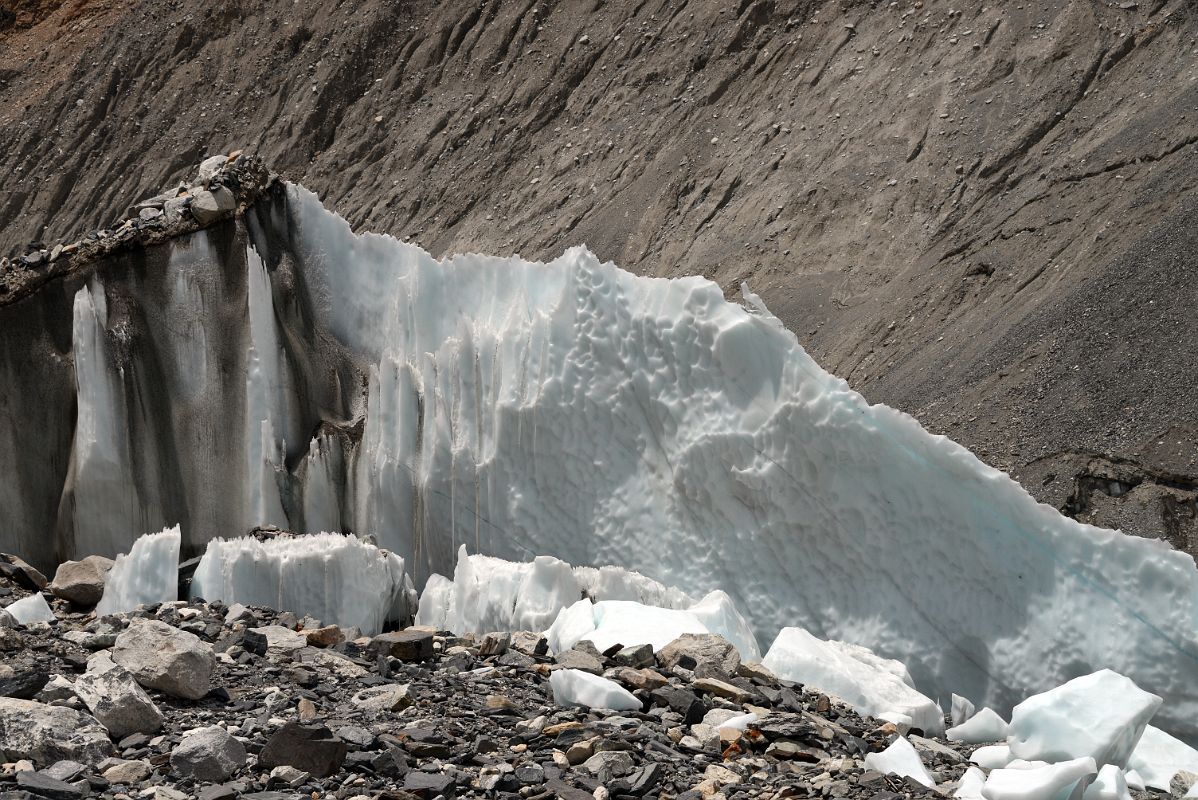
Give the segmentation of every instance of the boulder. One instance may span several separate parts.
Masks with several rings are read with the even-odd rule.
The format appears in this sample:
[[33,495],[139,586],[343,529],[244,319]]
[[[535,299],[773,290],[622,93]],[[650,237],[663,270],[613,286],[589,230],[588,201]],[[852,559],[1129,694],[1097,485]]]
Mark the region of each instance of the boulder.
[[353,695],[350,702],[359,708],[369,711],[377,712],[384,711],[399,711],[414,704],[407,684],[388,684],[364,689]]
[[111,783],[129,785],[137,784],[144,780],[150,775],[152,768],[148,762],[143,760],[126,760],[113,758],[106,760],[100,767],[100,774]]
[[216,725],[193,730],[185,733],[179,745],[175,747],[170,756],[171,769],[177,774],[206,782],[220,782],[226,780],[247,763],[247,753],[244,745],[221,727]]
[[161,729],[163,717],[156,705],[126,669],[114,663],[107,652],[99,652],[89,660],[87,672],[75,681],[74,691],[98,720],[107,727],[111,736],[119,740],[132,733],[151,733]]
[[49,672],[31,654],[25,653],[0,663],[0,696],[24,699],[33,699],[45,686],[50,678]]
[[724,638],[715,634],[703,634],[687,633],[680,636],[669,643],[657,654],[658,660],[667,671],[672,670],[677,666],[690,670],[701,676],[727,677],[736,675],[740,662],[740,655],[734,646]]
[[400,631],[382,634],[373,638],[370,645],[371,651],[396,658],[406,662],[416,662],[426,660],[433,656],[433,634],[428,631],[413,629],[407,629]]
[[89,608],[95,606],[103,595],[106,577],[114,562],[101,556],[90,556],[80,561],[67,561],[59,566],[49,587],[54,595],[82,607]]
[[222,186],[212,191],[203,190],[196,192],[193,196],[190,208],[192,214],[201,225],[206,225],[212,223],[233,210],[236,206],[236,200],[230,191]]
[[246,629],[244,637],[244,646],[247,651],[274,659],[290,655],[296,651],[308,646],[308,641],[304,635],[281,625],[266,626]]
[[118,636],[112,652],[112,660],[129,671],[141,686],[158,690],[173,696],[188,699],[200,699],[211,689],[211,675],[217,663],[212,647],[194,635],[177,629],[160,621],[137,618]]
[[345,760],[347,752],[346,744],[334,736],[326,726],[308,725],[292,722],[285,725],[268,740],[258,759],[258,767],[270,770],[278,766],[290,766],[308,773],[317,778],[327,777],[338,771]]
[[0,553],[0,576],[8,579],[17,585],[29,590],[40,591],[48,584],[45,575],[16,555]]
[[92,765],[113,754],[113,748],[107,730],[94,718],[70,708],[48,705],[34,701],[11,698],[0,698],[0,754],[6,760],[29,759],[36,764],[47,765],[64,759]]

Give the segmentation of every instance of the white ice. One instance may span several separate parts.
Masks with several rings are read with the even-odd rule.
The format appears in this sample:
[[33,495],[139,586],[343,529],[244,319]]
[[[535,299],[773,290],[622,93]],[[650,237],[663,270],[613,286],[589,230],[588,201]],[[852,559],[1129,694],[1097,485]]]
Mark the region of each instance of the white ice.
[[104,591],[95,611],[97,617],[109,614],[133,611],[137,606],[178,600],[178,571],[181,542],[180,527],[176,526],[159,532],[140,536],[133,544],[128,554],[119,554],[105,578]]
[[1131,800],[1131,795],[1128,789],[1128,784],[1121,769],[1113,764],[1107,764],[1100,769],[1097,776],[1084,793],[1084,800]]
[[40,592],[35,592],[29,596],[16,601],[5,608],[13,617],[17,623],[24,625],[36,622],[51,622],[56,619],[55,615]]
[[1005,741],[1008,733],[1008,723],[999,715],[990,708],[983,708],[964,722],[948,729],[946,735],[949,740],[972,744],[979,744]]
[[1032,769],[996,769],[991,771],[981,791],[985,800],[1080,800],[1090,780],[1098,772],[1093,758],[1084,757]]
[[953,726],[959,726],[970,718],[976,711],[974,704],[966,698],[953,693],[951,696],[951,704],[950,717]]
[[564,706],[582,705],[591,708],[608,709],[620,711],[639,711],[642,707],[641,701],[617,683],[593,674],[573,669],[559,669],[550,674],[550,683],[555,703]]
[[[722,587],[766,642],[785,626],[800,626],[821,638],[850,642],[904,663],[924,693],[945,699],[954,691],[1005,714],[1020,698],[1059,684],[1083,669],[1113,668],[1166,700],[1157,724],[1188,736],[1198,735],[1198,574],[1192,558],[1166,545],[1080,524],[1035,501],[1013,480],[894,409],[870,403],[820,367],[751,292],[729,303],[718,285],[698,277],[670,280],[634,276],[578,247],[547,264],[473,254],[442,259],[386,236],[358,235],[306,190],[291,186],[284,202],[253,217],[258,251],[245,254],[245,290],[220,294],[229,280],[215,281],[199,302],[222,308],[244,302],[245,331],[218,329],[239,314],[187,314],[202,330],[163,331],[153,346],[169,353],[160,418],[195,430],[166,449],[203,458],[227,439],[228,480],[157,482],[151,469],[133,473],[126,443],[149,437],[139,412],[122,404],[140,370],[117,359],[107,343],[137,330],[105,315],[98,283],[76,299],[75,354],[80,422],[72,455],[75,543],[82,552],[102,552],[112,536],[128,536],[175,491],[185,491],[203,531],[238,533],[264,521],[313,531],[306,519],[377,536],[380,544],[402,556],[421,584],[432,572],[451,573],[458,547],[521,562],[545,554],[579,566],[618,564],[697,597]],[[314,430],[319,400],[333,406],[339,421],[364,420],[342,460]],[[242,356],[228,379],[216,344],[233,336]],[[235,399],[244,417],[230,421],[209,397]],[[163,281],[180,281],[176,242]],[[180,365],[205,367],[188,379]]]
[[986,775],[978,766],[970,766],[958,781],[958,787],[952,796],[961,800],[981,800],[982,796],[981,791],[986,779]]
[[1144,780],[1136,770],[1132,769],[1128,769],[1124,773],[1125,780],[1129,788],[1142,791],[1147,788]]
[[992,770],[1006,767],[1012,760],[1010,748],[1007,744],[995,744],[977,748],[970,756],[970,761],[985,769]]
[[[680,589],[668,587],[635,572],[610,566],[600,568],[576,567],[553,557],[540,556],[523,563],[467,553],[466,545],[460,546],[452,582],[437,574],[431,576],[420,601],[416,622],[459,633],[553,629],[549,644],[555,653],[569,648],[584,637],[597,643],[654,644],[658,649],[682,633],[718,633],[730,641],[746,661],[760,660],[760,651],[748,621],[738,611],[727,593],[715,589],[696,603]],[[565,617],[562,626],[552,627],[563,611],[577,605],[576,611]]]
[[1129,770],[1134,770],[1146,786],[1168,792],[1172,778],[1177,772],[1182,770],[1198,774],[1198,751],[1178,739],[1151,725],[1146,726],[1127,763]]
[[1161,704],[1161,698],[1142,690],[1130,679],[1109,670],[1100,671],[1071,680],[1058,687],[1028,698],[1014,708],[1008,730],[1007,742],[1014,757],[1055,762],[1089,756],[1100,766],[1108,764],[1124,767],[1147,724]]
[[917,752],[907,739],[899,735],[884,751],[865,754],[864,768],[885,774],[893,774],[909,777],[925,786],[934,788],[936,783],[923,764]]
[[407,619],[414,604],[414,595],[401,558],[355,537],[329,533],[291,537],[282,536],[260,541],[252,537],[211,540],[198,566],[191,584],[191,596],[233,604],[258,605],[310,615],[324,623],[357,628],[368,635],[380,632],[385,621]]
[[823,641],[802,628],[788,627],[780,632],[762,661],[763,665],[782,678],[799,682],[820,691],[838,696],[862,714],[877,716],[887,713],[897,713],[910,718],[912,726],[920,729],[927,735],[939,735],[944,732],[943,712],[935,702],[918,692],[905,666],[897,661],[880,657],[864,647],[837,641]]

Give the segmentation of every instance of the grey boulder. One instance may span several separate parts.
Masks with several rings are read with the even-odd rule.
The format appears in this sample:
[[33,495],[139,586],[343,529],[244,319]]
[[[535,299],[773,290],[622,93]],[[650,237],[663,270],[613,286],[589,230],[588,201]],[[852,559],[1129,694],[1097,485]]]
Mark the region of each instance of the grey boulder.
[[724,678],[735,676],[741,661],[739,653],[733,645],[722,637],[714,634],[684,634],[665,646],[657,655],[658,660],[666,670],[671,671],[677,666],[692,671],[699,677],[719,677]]
[[211,688],[211,676],[217,662],[212,647],[193,634],[179,630],[160,621],[137,618],[117,638],[112,651],[112,660],[130,672],[137,683],[144,687],[158,690],[173,696],[192,700],[202,698]]
[[199,781],[218,782],[226,780],[247,763],[247,754],[244,745],[220,726],[208,726],[185,733],[180,743],[171,753],[170,762],[173,772]]
[[6,761],[29,759],[37,765],[48,765],[65,759],[89,765],[94,764],[113,754],[113,747],[107,730],[94,718],[70,708],[14,698],[0,698],[0,753]]
[[100,652],[89,660],[87,672],[76,680],[74,686],[75,692],[97,719],[108,728],[110,735],[119,740],[132,733],[151,733],[161,729],[163,717],[156,705],[126,669],[114,663],[106,652]]
[[203,190],[196,192],[193,196],[190,207],[192,214],[201,225],[206,225],[215,221],[233,210],[236,206],[236,200],[230,191],[224,187],[219,187],[212,191]]
[[54,595],[82,607],[93,607],[98,603],[103,593],[107,574],[113,565],[112,560],[99,556],[90,556],[80,561],[67,561],[59,566],[49,587]]

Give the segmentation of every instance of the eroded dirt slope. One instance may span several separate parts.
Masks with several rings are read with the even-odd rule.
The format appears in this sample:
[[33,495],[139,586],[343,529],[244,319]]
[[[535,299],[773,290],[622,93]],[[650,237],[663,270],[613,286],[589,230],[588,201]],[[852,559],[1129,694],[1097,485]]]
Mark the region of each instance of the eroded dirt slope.
[[0,252],[19,252],[30,240],[51,243],[115,219],[129,203],[177,180],[207,154],[243,147],[258,152],[285,176],[313,188],[356,226],[415,240],[437,254],[474,250],[548,258],[579,242],[639,273],[707,275],[732,292],[746,279],[822,362],[873,400],[894,404],[1016,474],[1033,494],[1085,520],[1168,538],[1198,551],[1198,346],[1195,188],[1198,174],[1198,12],[1181,0],[1022,3],[648,2],[221,2],[190,4],[160,0],[21,0],[14,18],[0,25]]

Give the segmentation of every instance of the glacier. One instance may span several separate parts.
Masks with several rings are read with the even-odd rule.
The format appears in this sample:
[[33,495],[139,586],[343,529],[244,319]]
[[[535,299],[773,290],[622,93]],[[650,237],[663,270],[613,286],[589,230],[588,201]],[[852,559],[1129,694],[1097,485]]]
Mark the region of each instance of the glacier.
[[636,277],[576,246],[549,263],[470,254],[441,259],[387,236],[357,233],[300,186],[278,184],[239,219],[48,284],[34,296],[0,307],[0,378],[6,387],[0,429],[0,470],[17,478],[0,485],[0,504],[9,516],[0,545],[43,565],[83,554],[116,555],[140,532],[181,524],[183,557],[199,555],[208,541],[267,524],[301,532],[353,531],[401,557],[418,585],[452,571],[458,548],[517,562],[545,554],[582,567],[614,563],[696,596],[722,588],[764,642],[789,625],[905,663],[919,691],[945,704],[954,692],[1005,715],[1021,698],[1101,667],[1116,670],[1165,700],[1155,722],[1183,739],[1198,736],[1198,573],[1191,558],[1163,544],[1084,525],[1035,502],[1016,482],[899,411],[870,403],[820,367],[750,291],[734,304],[709,280]]

